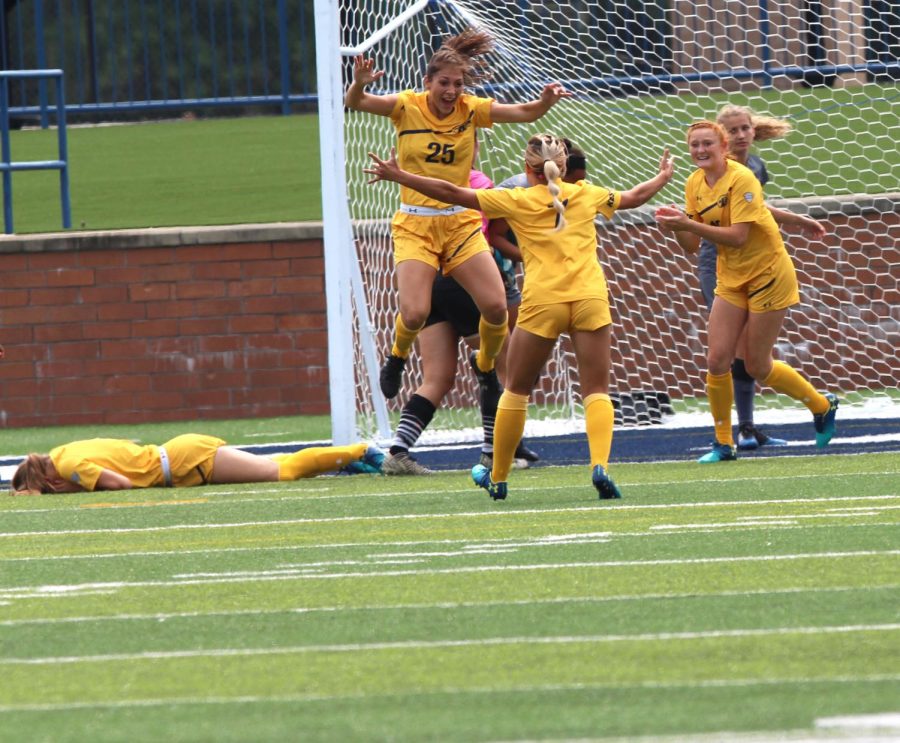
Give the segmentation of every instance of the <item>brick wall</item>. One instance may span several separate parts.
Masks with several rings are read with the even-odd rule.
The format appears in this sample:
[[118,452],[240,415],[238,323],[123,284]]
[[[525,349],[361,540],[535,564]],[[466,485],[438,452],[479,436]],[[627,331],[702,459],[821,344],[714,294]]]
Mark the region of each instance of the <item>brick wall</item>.
[[8,427],[322,414],[329,413],[326,306],[321,228],[317,223],[42,235],[0,239],[0,269],[4,282],[0,297],[0,340],[7,354],[0,364],[0,426]]

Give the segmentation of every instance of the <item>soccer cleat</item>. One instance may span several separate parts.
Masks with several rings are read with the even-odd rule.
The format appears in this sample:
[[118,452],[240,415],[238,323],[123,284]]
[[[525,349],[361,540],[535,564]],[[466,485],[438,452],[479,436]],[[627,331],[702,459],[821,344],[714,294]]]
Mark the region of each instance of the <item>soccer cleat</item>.
[[826,446],[832,438],[836,429],[835,419],[839,401],[836,395],[832,393],[826,393],[825,396],[829,402],[829,409],[823,414],[814,415],[814,426],[816,434],[816,446],[821,448]]
[[763,446],[786,446],[788,442],[786,440],[772,437],[764,433],[751,423],[742,425],[739,428],[737,448],[742,451],[754,450]]
[[470,365],[474,373],[482,392],[489,392],[498,395],[502,393],[503,389],[495,369],[485,372],[481,371],[477,364],[477,352],[471,351],[469,358]]
[[536,462],[540,460],[540,456],[535,452],[531,450],[521,441],[515,450],[514,457],[517,460],[523,460],[528,463]]
[[699,458],[697,463],[717,463],[723,461],[730,461],[738,459],[735,449],[730,445],[717,442],[713,444],[711,451]]
[[434,471],[427,468],[420,464],[406,451],[399,451],[394,454],[388,454],[384,459],[381,466],[381,472],[387,475],[398,476],[407,476],[411,475],[415,476],[434,475]]
[[341,469],[341,471],[350,474],[381,474],[385,455],[383,451],[374,445],[369,445],[362,457],[358,460],[350,463]]
[[386,457],[385,452],[375,445],[369,445],[364,454],[361,461],[368,466],[380,473],[384,461]]
[[385,398],[390,399],[394,398],[398,394],[401,383],[401,379],[406,363],[406,359],[390,354],[385,361],[380,370],[379,381],[381,390]]
[[479,464],[473,467],[471,473],[474,483],[478,486],[486,490],[493,500],[504,500],[507,496],[507,482],[494,483],[491,478],[491,471],[483,465]]
[[622,499],[622,494],[618,488],[606,472],[602,465],[597,464],[593,469],[592,474],[592,481],[599,494],[599,499]]

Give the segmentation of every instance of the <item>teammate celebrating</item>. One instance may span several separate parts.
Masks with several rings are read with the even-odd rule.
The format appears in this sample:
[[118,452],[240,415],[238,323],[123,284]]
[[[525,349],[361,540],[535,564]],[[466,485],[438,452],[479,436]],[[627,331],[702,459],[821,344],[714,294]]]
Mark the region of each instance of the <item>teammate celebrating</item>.
[[[467,185],[474,152],[476,129],[499,123],[533,122],[545,114],[561,98],[569,95],[559,83],[546,84],[539,98],[526,103],[506,104],[466,93],[464,89],[484,77],[476,58],[492,50],[494,41],[487,33],[470,28],[447,40],[431,58],[424,76],[424,91],[377,95],[366,91],[367,86],[381,78],[384,73],[373,69],[373,61],[359,56],[355,61],[353,79],[344,99],[348,108],[390,118],[397,131],[397,148],[402,166],[413,173],[436,178],[462,187]],[[439,269],[459,282],[472,297],[480,311],[479,346],[476,363],[479,372],[490,372],[507,336],[507,310],[502,282],[481,229],[481,216],[476,211],[401,188],[401,206],[391,223],[399,303],[393,346],[380,372],[380,387],[389,400],[398,394],[404,367],[416,336],[429,315],[431,286]]]
[[[769,175],[763,160],[751,151],[755,142],[784,137],[791,129],[791,123],[785,120],[759,114],[744,106],[727,104],[718,111],[717,122],[724,128],[728,141],[728,156],[751,170],[763,187],[769,182]],[[735,405],[738,416],[738,438],[737,445],[739,450],[752,450],[762,446],[780,446],[788,444],[785,440],[769,436],[754,424],[754,400],[756,392],[756,380],[747,373],[745,362],[746,336],[741,336],[731,370],[733,382]],[[702,294],[708,310],[711,310],[715,294],[718,250],[713,242],[702,238],[698,258],[698,274]],[[825,233],[824,226],[812,218],[786,210],[767,205],[775,220],[780,226],[797,227],[812,238],[821,239]]]
[[619,498],[622,494],[607,473],[613,430],[613,407],[609,395],[611,320],[606,281],[597,258],[596,215],[612,216],[616,209],[638,207],[659,191],[672,178],[672,164],[667,151],[663,154],[656,177],[621,193],[580,181],[574,184],[562,182],[568,154],[564,142],[550,133],[530,137],[524,155],[529,188],[475,190],[409,172],[399,167],[394,153],[385,161],[370,152],[374,167],[364,170],[377,180],[390,180],[444,202],[481,210],[489,219],[504,217],[517,235],[526,270],[518,321],[511,338],[507,361],[507,388],[501,396],[496,417],[493,466],[491,470],[480,464],[472,468],[472,479],[496,500],[507,497],[507,481],[515,449],[523,433],[527,407],[533,384],[562,332],[570,335],[575,351],[581,383],[592,469],[592,481],[601,498]]
[[731,419],[734,395],[731,368],[740,339],[744,337],[746,373],[764,384],[801,402],[813,413],[817,446],[825,447],[833,436],[838,399],[834,394],[819,394],[805,377],[785,363],[773,360],[772,351],[789,307],[800,301],[796,273],[772,214],[764,203],[761,184],[749,169],[727,157],[727,136],[720,124],[701,120],[688,127],[687,139],[690,155],[697,168],[688,179],[685,188],[686,212],[673,206],[657,209],[656,216],[661,229],[674,235],[680,246],[689,253],[696,253],[702,238],[715,243],[718,253],[717,284],[708,326],[707,391],[716,429],[713,449],[698,460],[704,464],[736,459]]

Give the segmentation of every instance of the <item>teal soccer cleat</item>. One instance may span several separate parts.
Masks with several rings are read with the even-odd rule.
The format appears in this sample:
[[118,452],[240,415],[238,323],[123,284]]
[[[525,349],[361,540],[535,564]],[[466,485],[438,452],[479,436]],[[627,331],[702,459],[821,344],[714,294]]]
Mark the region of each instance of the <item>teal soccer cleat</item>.
[[471,473],[474,483],[478,486],[486,490],[493,500],[504,500],[507,496],[507,482],[494,483],[491,478],[491,471],[480,463],[472,467]]
[[820,448],[826,447],[834,435],[836,428],[835,419],[839,401],[836,395],[832,393],[826,393],[825,396],[829,402],[829,409],[823,414],[814,415],[814,426],[816,434],[816,446]]
[[734,447],[716,442],[713,445],[711,451],[699,458],[697,463],[716,463],[724,461],[730,461],[738,459]]
[[381,474],[383,465],[385,458],[385,453],[375,445],[369,445],[361,459],[346,465],[341,471],[351,474]]
[[595,488],[597,489],[600,499],[621,499],[622,495],[618,488],[606,472],[602,465],[597,464],[593,469],[592,474],[592,481]]

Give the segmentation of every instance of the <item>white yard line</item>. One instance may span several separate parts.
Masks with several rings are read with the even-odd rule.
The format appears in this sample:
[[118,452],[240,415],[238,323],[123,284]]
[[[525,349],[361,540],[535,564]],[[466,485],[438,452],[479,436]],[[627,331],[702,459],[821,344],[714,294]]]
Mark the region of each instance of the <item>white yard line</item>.
[[[239,496],[283,492],[284,488],[279,488],[232,491],[214,489],[219,485],[191,491],[201,497],[185,501],[160,500],[143,503],[128,502],[88,503],[59,508],[40,508],[4,511],[4,518],[43,513],[63,514],[69,512],[82,513],[88,509],[161,508],[184,508],[188,507],[229,506],[254,503],[273,503],[344,499],[358,500],[362,498],[410,498],[409,492],[361,493],[332,493],[330,485],[319,488],[292,489],[291,494],[272,498],[245,498]],[[756,475],[745,477],[721,478],[706,477],[682,480],[670,480],[621,484],[627,488],[663,488],[673,486],[708,485],[713,484],[758,484],[761,480]],[[867,477],[888,477],[900,479],[900,472],[879,470],[853,473],[819,473],[804,475],[766,476],[766,482],[809,480],[825,481],[831,479],[841,479]],[[533,487],[515,484],[514,492],[522,494],[536,492],[571,491],[572,485]],[[481,493],[472,487],[445,489],[443,493],[456,493],[481,497]],[[588,491],[591,487],[587,482],[584,486]],[[896,494],[889,495],[873,497],[891,497]],[[836,499],[846,500],[848,496]],[[625,507],[624,503],[616,507]]]
[[697,591],[597,596],[540,598],[523,600],[502,600],[390,604],[366,604],[349,606],[293,607],[274,609],[256,609],[225,611],[166,612],[147,614],[129,614],[82,616],[55,618],[32,618],[0,621],[0,627],[8,627],[99,622],[140,621],[163,622],[172,619],[254,616],[372,611],[444,610],[472,608],[486,608],[512,606],[594,604],[657,600],[741,598],[756,596],[884,591],[894,591],[900,588],[900,583],[876,586],[793,587],[771,589],[698,593]]
[[[435,519],[512,517],[539,514],[593,512],[609,513],[610,509],[630,511],[657,510],[664,509],[669,511],[681,509],[729,507],[748,508],[765,505],[777,505],[803,503],[824,503],[835,502],[846,503],[847,496],[817,498],[802,498],[651,504],[594,504],[575,507],[480,511],[476,512],[450,512],[418,514],[396,514],[307,518],[199,524],[187,523],[162,526],[96,529],[76,529],[10,532],[0,533],[0,538],[10,539],[57,535],[62,536],[94,534],[144,533],[165,531],[263,527],[286,525],[361,522],[408,521]],[[883,495],[854,496],[854,502],[889,500],[900,500],[900,494],[887,494]]]
[[774,679],[711,679],[699,681],[667,682],[610,683],[606,682],[561,684],[515,685],[500,687],[445,687],[433,690],[405,690],[380,693],[363,693],[326,695],[322,694],[260,695],[240,695],[225,697],[188,697],[129,699],[121,700],[0,705],[0,713],[32,711],[37,712],[89,709],[155,707],[198,705],[226,705],[237,704],[326,702],[387,697],[395,698],[399,694],[412,699],[436,696],[502,694],[594,690],[609,690],[735,688],[767,687],[771,686],[867,683],[878,683],[900,680],[900,675],[871,675],[869,676],[793,677]]
[[723,564],[812,560],[830,560],[864,557],[900,555],[900,550],[861,550],[846,552],[803,553],[783,555],[763,555],[628,561],[602,561],[461,567],[309,574],[301,570],[290,573],[262,571],[230,575],[226,573],[215,577],[194,578],[179,580],[90,582],[81,584],[26,586],[0,589],[0,601],[81,595],[81,592],[110,591],[137,588],[166,588],[187,586],[251,582],[295,580],[340,580],[350,578],[390,578],[416,576],[486,573],[631,567]]
[[[230,553],[342,549],[392,547],[422,547],[430,545],[480,545],[491,544],[501,548],[509,546],[519,548],[585,543],[589,537],[596,537],[600,541],[614,538],[641,538],[673,535],[668,532],[654,532],[651,527],[647,532],[608,532],[589,534],[553,535],[525,539],[521,537],[499,538],[414,540],[386,541],[333,542],[268,546],[205,548],[201,549],[142,550],[78,554],[62,554],[0,558],[0,562],[16,562],[111,559],[160,556],[165,557]],[[756,517],[736,517],[735,521],[723,526],[708,524],[706,529],[697,529],[692,533],[712,533],[767,530],[773,531],[806,530],[828,528],[834,528],[834,524],[779,524]],[[840,524],[840,528],[864,528],[884,526],[896,526],[894,522],[870,522],[855,524]],[[884,507],[888,510],[894,507]]]
[[812,627],[788,627],[757,629],[717,630],[698,632],[679,632],[613,635],[537,636],[522,636],[456,640],[408,641],[319,645],[307,645],[255,648],[225,648],[170,651],[154,651],[83,656],[63,656],[32,658],[0,658],[0,666],[32,666],[131,661],[197,658],[250,657],[301,654],[370,652],[375,651],[436,649],[519,645],[560,645],[635,642],[659,642],[796,635],[836,635],[866,632],[892,632],[900,630],[900,623]]

